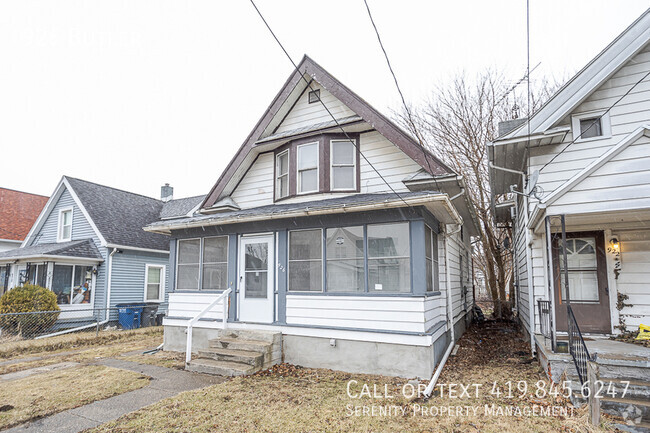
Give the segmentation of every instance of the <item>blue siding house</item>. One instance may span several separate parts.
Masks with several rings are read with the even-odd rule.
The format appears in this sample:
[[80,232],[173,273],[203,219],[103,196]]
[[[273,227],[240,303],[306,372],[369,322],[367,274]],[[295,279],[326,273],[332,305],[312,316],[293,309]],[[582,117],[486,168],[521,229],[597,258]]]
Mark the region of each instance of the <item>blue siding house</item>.
[[166,309],[168,281],[169,241],[167,237],[143,231],[142,227],[162,218],[186,216],[204,197],[194,197],[178,200],[171,200],[172,189],[167,185],[162,188],[164,199],[159,200],[74,178],[63,176],[20,248],[0,253],[0,267],[4,267],[4,280],[0,282],[3,288],[8,289],[30,282],[54,291],[61,310],[60,321],[117,320],[115,309],[108,316],[105,309],[121,303],[149,302],[159,304],[159,311]]

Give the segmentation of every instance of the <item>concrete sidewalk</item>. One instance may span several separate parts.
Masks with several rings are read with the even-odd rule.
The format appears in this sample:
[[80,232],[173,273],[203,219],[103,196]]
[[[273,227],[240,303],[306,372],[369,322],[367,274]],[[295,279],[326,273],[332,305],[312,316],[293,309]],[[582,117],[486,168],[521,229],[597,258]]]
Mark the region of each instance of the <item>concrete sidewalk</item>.
[[186,391],[200,388],[225,381],[224,377],[206,375],[162,367],[109,358],[96,360],[96,364],[137,372],[153,378],[148,386],[103,400],[98,401],[37,420],[3,431],[3,433],[76,433],[100,425],[151,404]]

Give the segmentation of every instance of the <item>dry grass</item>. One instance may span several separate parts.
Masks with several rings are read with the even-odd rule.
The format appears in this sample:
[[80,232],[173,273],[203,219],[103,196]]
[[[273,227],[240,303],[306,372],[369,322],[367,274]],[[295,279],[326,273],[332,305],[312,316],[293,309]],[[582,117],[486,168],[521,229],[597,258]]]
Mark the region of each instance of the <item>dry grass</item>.
[[120,357],[122,359],[138,363],[154,365],[181,370],[185,369],[185,353],[177,352],[168,352],[160,351],[153,354],[138,354]]
[[[102,331],[97,338],[94,332],[88,333],[67,335],[40,340],[24,341],[17,343],[11,343],[20,345],[17,355],[1,361],[16,361],[15,363],[0,365],[0,374],[24,370],[30,368],[49,365],[65,361],[88,362],[101,357],[117,357],[126,352],[149,349],[158,346],[162,341],[162,327],[156,327],[127,331]],[[4,344],[0,348],[0,357],[9,350]],[[28,360],[31,358],[39,358],[41,359]],[[21,363],[21,358],[26,359]]]
[[[494,380],[502,386],[508,381],[526,381],[533,390],[536,382],[544,377],[537,364],[530,361],[525,346],[510,329],[500,332],[498,323],[493,329],[471,330],[463,337],[458,355],[450,359],[439,383],[483,384],[480,396],[453,400],[448,397],[437,396],[427,401],[410,401],[400,392],[407,380],[378,376],[352,374],[316,369],[304,369],[286,365],[276,366],[273,370],[252,376],[236,378],[215,386],[178,395],[99,427],[91,432],[215,432],[367,432],[493,432],[498,433],[533,432],[601,432],[607,430],[589,426],[585,410],[575,410],[572,416],[484,416],[484,405],[493,403],[502,407],[550,407],[573,408],[567,401],[546,396],[542,398],[528,395],[524,399],[497,397],[490,393]],[[384,385],[394,398],[387,400],[369,397],[354,400],[347,395],[347,383],[352,379],[362,383],[376,384],[383,395]],[[478,412],[459,416],[424,416],[421,412],[415,413],[417,406],[431,408],[454,406],[479,407]],[[392,416],[363,416],[349,415],[357,407],[377,407],[387,405],[404,409],[405,413],[399,413]],[[361,384],[354,389],[359,393]]]
[[77,349],[87,347],[92,347],[141,340],[148,337],[157,337],[160,341],[162,337],[162,327],[149,327],[134,330],[124,331],[117,330],[113,331],[101,331],[97,337],[95,331],[87,332],[81,332],[43,339],[37,340],[25,340],[0,344],[0,360],[5,360],[25,356],[37,356],[40,354]]
[[[4,382],[0,388],[0,407],[5,410],[0,411],[0,429],[7,428],[27,421],[84,405],[99,400],[107,398],[140,388],[149,383],[149,378],[133,372],[101,366],[79,366],[62,370],[54,371],[12,381]],[[14,408],[8,410],[9,405]]]

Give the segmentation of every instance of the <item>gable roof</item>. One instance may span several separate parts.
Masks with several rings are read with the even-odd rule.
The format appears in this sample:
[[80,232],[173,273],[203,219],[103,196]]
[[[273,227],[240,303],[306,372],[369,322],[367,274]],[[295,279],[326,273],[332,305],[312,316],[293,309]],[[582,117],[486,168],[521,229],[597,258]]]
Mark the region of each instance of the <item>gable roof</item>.
[[25,239],[35,221],[48,200],[49,197],[4,188],[0,188],[0,239],[21,241]]
[[[562,87],[536,112],[530,117],[530,135],[541,134],[552,128],[580,105],[592,92],[598,88],[629,60],[646,46],[650,40],[650,9],[648,9],[600,53]],[[518,138],[524,138],[528,136],[528,125],[525,121],[521,126],[498,138],[495,142]]]
[[42,244],[0,252],[0,261],[9,259],[14,260],[22,258],[37,258],[60,257],[69,257],[93,259],[97,261],[103,261],[103,258],[93,241],[89,239],[85,239],[66,242]]
[[172,200],[163,203],[159,216],[161,220],[189,216],[190,212],[198,208],[205,198],[205,195],[196,196]]
[[158,220],[164,203],[157,199],[74,178],[63,176],[67,181],[76,194],[89,216],[108,245],[114,245],[168,251],[169,247],[169,241],[167,237],[145,232],[142,228],[154,221]]
[[294,70],[281,89],[219,178],[202,203],[201,208],[209,208],[221,199],[231,193],[225,189],[233,178],[240,177],[253,162],[259,150],[255,149],[256,143],[262,136],[274,122],[280,121],[290,110],[293,105],[308,86],[305,76],[309,76],[354,112],[362,119],[426,170],[431,164],[431,174],[436,176],[449,174],[454,172],[432,154],[424,149],[407,133],[340,82],[334,77],[309,57],[305,55],[295,71]]

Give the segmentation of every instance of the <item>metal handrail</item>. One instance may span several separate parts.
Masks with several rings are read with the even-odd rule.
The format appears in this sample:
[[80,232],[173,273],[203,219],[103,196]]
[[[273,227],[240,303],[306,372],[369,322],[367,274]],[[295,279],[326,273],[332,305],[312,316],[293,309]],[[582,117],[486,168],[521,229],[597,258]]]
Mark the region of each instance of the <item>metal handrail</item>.
[[551,308],[550,301],[539,299],[538,302],[538,311],[540,318],[540,332],[544,337],[549,339],[552,338],[551,318],[550,316]]
[[587,347],[578,325],[572,309],[570,305],[567,305],[568,332],[569,344],[569,351],[574,361],[581,385],[585,383],[587,379],[587,363],[594,360],[590,355]]
[[186,365],[190,363],[192,354],[192,331],[193,327],[200,319],[220,302],[223,301],[222,318],[222,329],[226,329],[227,325],[228,309],[227,297],[231,293],[232,289],[229,288],[223,292],[210,304],[195,316],[188,322],[187,329],[186,357],[185,359]]

